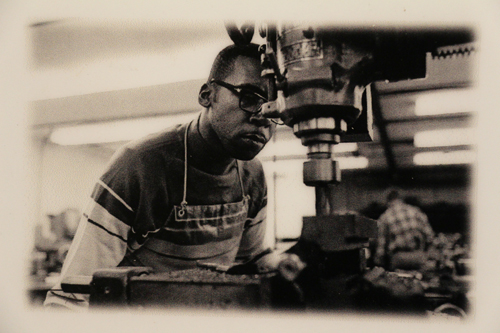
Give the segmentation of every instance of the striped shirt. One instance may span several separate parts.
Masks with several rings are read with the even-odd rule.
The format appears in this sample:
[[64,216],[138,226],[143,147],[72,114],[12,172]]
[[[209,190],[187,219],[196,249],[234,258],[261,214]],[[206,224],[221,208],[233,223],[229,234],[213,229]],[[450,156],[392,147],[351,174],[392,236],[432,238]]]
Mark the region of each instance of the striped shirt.
[[[184,173],[184,145],[183,134],[187,125],[179,125],[171,129],[128,144],[119,150],[112,159],[106,171],[96,184],[61,272],[61,280],[68,276],[91,276],[96,269],[116,267],[124,258],[125,254],[138,250],[147,238],[153,237],[166,240],[174,247],[212,245],[216,246],[219,239],[213,240],[209,236],[188,237],[184,234],[176,234],[164,226],[174,207],[182,202]],[[244,191],[249,197],[244,225],[238,235],[232,235],[239,243],[233,256],[235,260],[247,260],[264,250],[263,246],[267,200],[267,189],[262,167],[258,159],[248,161],[239,161]],[[214,176],[188,165],[187,201],[191,205],[217,205],[241,201],[243,197],[236,164],[226,174]],[[76,309],[87,308],[89,296],[63,293],[58,283],[48,294],[45,304],[57,304]],[[148,266],[158,270],[154,262],[147,262]]]

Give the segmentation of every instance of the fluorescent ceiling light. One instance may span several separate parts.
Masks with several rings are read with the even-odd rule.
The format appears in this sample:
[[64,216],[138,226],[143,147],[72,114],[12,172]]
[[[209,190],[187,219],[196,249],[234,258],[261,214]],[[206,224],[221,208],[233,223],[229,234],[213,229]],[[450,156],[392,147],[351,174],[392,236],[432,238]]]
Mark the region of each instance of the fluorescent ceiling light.
[[336,159],[339,163],[340,169],[344,170],[347,169],[360,169],[367,168],[369,164],[369,162],[367,158],[362,156],[360,157],[348,157],[336,158]]
[[474,130],[471,128],[456,128],[454,129],[437,130],[429,131],[417,132],[414,137],[414,147],[440,147],[449,146],[470,145],[474,143]]
[[473,112],[477,111],[478,99],[478,93],[476,89],[456,89],[452,90],[435,92],[430,92],[422,95],[417,98],[415,104],[415,115],[420,116],[447,114],[469,112]]
[[441,152],[443,151],[433,152],[429,152],[419,153],[415,154],[413,160],[415,165],[440,165],[463,164],[470,164],[474,162],[475,158],[475,152],[468,150],[463,150],[463,151]]
[[352,143],[341,143],[333,146],[333,149],[334,153],[341,153],[350,152],[354,152],[358,150],[358,144],[354,142]]
[[187,122],[195,117],[197,113],[185,113],[185,114],[165,116],[125,120],[68,126],[56,128],[50,135],[50,140],[54,143],[61,145],[77,145],[92,144],[116,142],[133,140],[152,133],[156,132],[174,125]]

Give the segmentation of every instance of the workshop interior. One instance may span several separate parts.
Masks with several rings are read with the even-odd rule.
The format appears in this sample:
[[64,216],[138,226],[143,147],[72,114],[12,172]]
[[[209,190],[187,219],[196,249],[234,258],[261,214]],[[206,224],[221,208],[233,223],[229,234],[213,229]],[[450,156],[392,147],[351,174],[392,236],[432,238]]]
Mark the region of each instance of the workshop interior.
[[[290,254],[273,273],[234,276],[214,269],[201,269],[189,277],[181,272],[157,274],[144,267],[110,269],[96,272],[93,277],[76,277],[62,285],[70,292],[90,293],[90,307],[121,306],[141,309],[155,307],[199,307],[213,309],[366,312],[466,318],[474,309],[473,207],[475,151],[476,77],[479,40],[472,27],[459,25],[427,26],[354,26],[288,22],[165,22],[67,19],[35,22],[28,27],[32,86],[30,110],[37,213],[27,279],[28,300],[33,307],[41,307],[46,294],[56,281],[93,186],[115,151],[126,142],[194,118],[201,111],[196,97],[217,52],[231,43],[242,44],[251,42],[261,44],[263,75],[269,80],[269,102],[263,105],[263,115],[281,121],[272,140],[258,156],[264,166],[268,188],[268,228],[265,242],[276,251]],[[377,220],[387,208],[385,197],[390,188],[398,188],[407,203],[418,207],[426,214],[436,236],[423,258],[413,258],[405,265],[380,268],[372,261],[377,234]]]

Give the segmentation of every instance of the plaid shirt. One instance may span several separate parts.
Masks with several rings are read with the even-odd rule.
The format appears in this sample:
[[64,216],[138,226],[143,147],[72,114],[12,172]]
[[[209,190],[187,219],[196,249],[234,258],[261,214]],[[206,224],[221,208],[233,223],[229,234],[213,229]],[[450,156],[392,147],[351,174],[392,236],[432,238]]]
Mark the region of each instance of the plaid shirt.
[[379,231],[377,242],[377,247],[374,260],[377,265],[383,265],[386,258],[399,251],[407,251],[424,250],[432,241],[434,234],[427,217],[419,208],[406,204],[402,200],[398,199],[391,203],[389,207],[380,217],[378,221]]

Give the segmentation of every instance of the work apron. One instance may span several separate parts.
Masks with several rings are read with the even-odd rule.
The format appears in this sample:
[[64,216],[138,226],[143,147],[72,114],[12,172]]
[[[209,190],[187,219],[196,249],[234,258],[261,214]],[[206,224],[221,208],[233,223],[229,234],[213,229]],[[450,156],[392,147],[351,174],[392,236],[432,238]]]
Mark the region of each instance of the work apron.
[[231,266],[235,261],[248,213],[249,197],[245,193],[239,165],[236,160],[237,172],[242,194],[242,201],[213,205],[189,205],[186,200],[187,196],[187,136],[190,125],[187,125],[184,135],[184,178],[183,199],[179,206],[175,204],[166,222],[162,228],[169,232],[178,242],[168,241],[155,237],[161,228],[150,233],[143,244],[136,250],[128,249],[124,259],[118,266],[140,266],[151,267],[157,272],[187,269],[196,267],[200,264],[210,263]]

